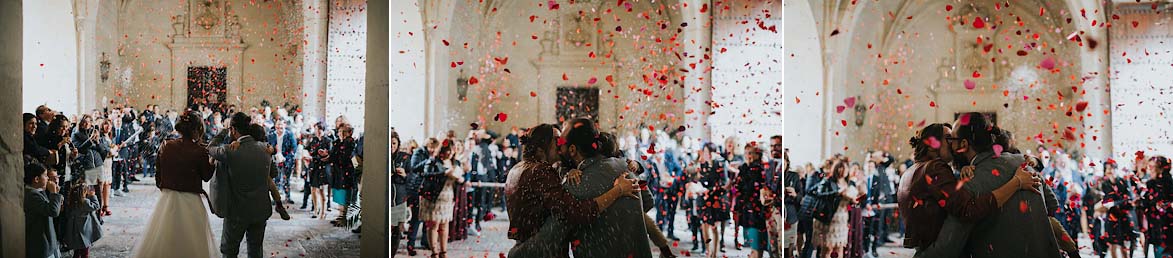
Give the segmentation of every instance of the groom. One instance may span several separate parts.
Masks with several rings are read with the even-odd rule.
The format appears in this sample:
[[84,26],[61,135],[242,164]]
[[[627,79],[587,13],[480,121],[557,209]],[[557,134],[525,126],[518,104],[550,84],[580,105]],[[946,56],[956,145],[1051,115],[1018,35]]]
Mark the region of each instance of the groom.
[[[614,257],[651,258],[651,253],[648,237],[645,228],[641,200],[632,198],[619,198],[599,216],[595,222],[574,229],[571,238],[574,257]],[[559,151],[562,155],[561,167],[565,169],[577,168],[582,171],[581,183],[565,185],[566,189],[579,200],[592,199],[608,191],[616,178],[627,175],[628,167],[624,160],[602,157],[598,145],[599,133],[592,120],[579,118],[567,122],[560,135],[565,141],[559,140]]]
[[235,142],[227,145],[223,144],[225,139],[218,137],[212,143],[208,153],[219,163],[212,187],[213,205],[218,216],[224,218],[220,250],[224,257],[238,257],[241,239],[247,236],[248,258],[263,258],[262,246],[267,219],[271,216],[273,204],[268,191],[268,181],[270,177],[271,156],[265,144],[247,135],[252,120],[244,113],[233,114],[229,135]]
[[[947,218],[934,245],[942,245],[936,250],[947,250],[951,252],[960,252],[976,258],[1015,257],[1060,258],[1059,247],[1048,218],[1048,204],[1057,204],[1051,189],[1044,186],[1042,194],[1025,191],[1016,192],[999,211],[993,213],[973,224],[963,223],[953,216]],[[949,146],[954,152],[954,167],[962,167],[968,164],[974,166],[973,178],[965,184],[964,188],[974,193],[987,193],[1010,181],[1014,175],[1017,168],[1025,162],[1023,155],[1002,152],[1007,146],[997,146],[993,140],[999,129],[984,114],[971,112],[962,115],[955,124],[952,135],[947,138]],[[918,254],[919,257],[959,257],[959,253],[943,254]]]

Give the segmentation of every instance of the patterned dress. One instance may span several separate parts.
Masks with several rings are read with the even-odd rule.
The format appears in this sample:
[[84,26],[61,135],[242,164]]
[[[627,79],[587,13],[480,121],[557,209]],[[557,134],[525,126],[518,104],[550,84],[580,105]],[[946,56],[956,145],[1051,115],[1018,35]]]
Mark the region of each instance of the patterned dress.
[[[841,248],[847,246],[850,228],[849,220],[850,218],[849,209],[852,198],[840,198],[838,207],[830,223],[823,223],[817,220],[814,221],[814,235],[813,239],[816,245],[833,248]],[[848,184],[840,184],[840,188],[846,188],[844,195],[850,197],[859,195],[859,189]]]

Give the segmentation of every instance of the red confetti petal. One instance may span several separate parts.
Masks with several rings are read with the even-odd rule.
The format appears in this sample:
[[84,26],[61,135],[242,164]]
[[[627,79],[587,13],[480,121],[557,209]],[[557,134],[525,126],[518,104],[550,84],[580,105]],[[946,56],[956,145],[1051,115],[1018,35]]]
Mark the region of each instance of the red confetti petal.
[[1075,109],[1078,112],[1082,112],[1087,108],[1088,104],[1088,102],[1086,101],[1081,101],[1077,103],[1076,102]]
[[972,24],[973,27],[977,29],[980,29],[985,27],[985,24],[981,17],[975,17],[974,21]]
[[475,85],[479,83],[479,81],[474,75],[472,78],[471,76],[469,80],[468,81],[469,85]]

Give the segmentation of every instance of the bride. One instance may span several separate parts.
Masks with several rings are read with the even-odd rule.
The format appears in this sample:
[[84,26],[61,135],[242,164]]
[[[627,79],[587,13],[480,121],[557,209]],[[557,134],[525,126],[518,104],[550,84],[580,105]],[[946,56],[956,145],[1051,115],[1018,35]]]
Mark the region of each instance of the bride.
[[184,113],[178,120],[174,128],[181,134],[181,138],[166,141],[160,148],[157,160],[156,186],[160,189],[161,194],[140,241],[133,250],[132,257],[166,257],[180,255],[187,257],[214,257],[218,256],[209,222],[209,214],[204,201],[202,183],[211,179],[214,168],[206,148],[202,143],[204,129],[202,121],[198,115],[189,111]]

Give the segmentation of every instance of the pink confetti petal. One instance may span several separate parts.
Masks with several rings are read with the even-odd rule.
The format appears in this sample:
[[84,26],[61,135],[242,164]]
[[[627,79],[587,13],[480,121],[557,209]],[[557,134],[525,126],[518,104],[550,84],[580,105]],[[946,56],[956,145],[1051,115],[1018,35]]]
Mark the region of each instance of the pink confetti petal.
[[842,113],[846,108],[845,106],[839,105],[840,106],[836,106],[836,112],[838,113]]
[[1051,70],[1055,68],[1055,60],[1051,57],[1049,56],[1043,60],[1040,64],[1041,67],[1048,70]]
[[968,79],[964,81],[964,85],[967,90],[974,90],[976,87],[976,83]]
[[935,137],[930,136],[930,137],[924,140],[924,143],[935,149],[938,148],[940,148],[941,144],[941,142]]
[[845,99],[844,100],[845,105],[850,107],[855,105],[855,101],[856,101],[855,97],[849,97]]

